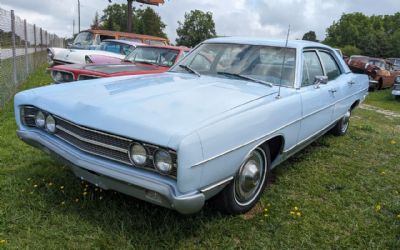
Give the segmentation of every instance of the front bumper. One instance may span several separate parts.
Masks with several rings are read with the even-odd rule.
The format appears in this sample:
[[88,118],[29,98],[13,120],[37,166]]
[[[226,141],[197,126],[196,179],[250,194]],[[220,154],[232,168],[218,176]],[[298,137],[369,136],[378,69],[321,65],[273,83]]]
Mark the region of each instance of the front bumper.
[[76,176],[106,190],[108,189],[115,190],[152,203],[158,205],[169,208],[174,209],[183,214],[190,214],[199,211],[204,205],[206,197],[203,192],[195,191],[190,193],[180,194],[176,186],[176,182],[145,170],[140,169],[130,168],[125,165],[102,159],[82,152],[65,143],[58,139],[39,131],[29,130],[18,130],[17,134],[20,139],[33,146],[37,147],[50,154],[62,160],[68,164]]
[[378,81],[374,80],[371,80],[370,78],[369,83],[369,88],[372,89],[376,89],[378,85]]
[[392,95],[396,96],[400,96],[400,90],[392,90]]

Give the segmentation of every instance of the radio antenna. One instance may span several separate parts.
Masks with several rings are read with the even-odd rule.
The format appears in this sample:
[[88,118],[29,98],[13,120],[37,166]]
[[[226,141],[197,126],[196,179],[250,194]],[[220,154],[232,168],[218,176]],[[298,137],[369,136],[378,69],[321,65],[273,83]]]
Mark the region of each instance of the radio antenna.
[[281,72],[279,86],[278,90],[278,94],[276,98],[279,99],[281,97],[280,94],[281,87],[282,83],[283,73],[284,66],[286,59],[286,53],[288,44],[288,40],[290,32],[290,25],[289,25],[286,39],[286,43],[285,43],[283,59],[281,67]]

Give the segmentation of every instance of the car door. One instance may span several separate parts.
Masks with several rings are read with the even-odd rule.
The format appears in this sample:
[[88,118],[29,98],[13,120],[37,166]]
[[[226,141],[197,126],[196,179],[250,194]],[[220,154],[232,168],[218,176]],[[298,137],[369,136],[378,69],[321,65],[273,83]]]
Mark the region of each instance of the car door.
[[303,52],[302,75],[302,83],[299,90],[302,102],[302,113],[301,126],[299,134],[298,143],[306,141],[326,128],[332,123],[332,118],[336,96],[335,94],[337,90],[335,84],[329,82],[325,84],[315,84],[315,76],[325,76],[326,74],[318,50],[306,50]]

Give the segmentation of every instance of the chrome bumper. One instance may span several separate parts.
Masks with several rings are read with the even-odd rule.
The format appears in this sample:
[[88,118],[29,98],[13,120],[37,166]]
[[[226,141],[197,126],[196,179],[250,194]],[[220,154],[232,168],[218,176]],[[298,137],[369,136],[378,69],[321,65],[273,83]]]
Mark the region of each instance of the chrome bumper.
[[206,197],[204,193],[197,191],[190,193],[180,194],[174,181],[145,170],[132,168],[107,160],[100,159],[80,151],[56,138],[38,131],[28,130],[17,130],[18,137],[26,143],[39,148],[48,153],[67,163],[77,177],[87,181],[106,190],[108,189],[115,190],[152,203],[161,206],[173,209],[183,214],[190,214],[199,211],[204,205]]
[[376,88],[377,84],[378,86],[378,81],[374,80],[369,80],[369,88],[373,88],[372,89]]
[[392,95],[399,96],[400,96],[400,90],[392,90]]

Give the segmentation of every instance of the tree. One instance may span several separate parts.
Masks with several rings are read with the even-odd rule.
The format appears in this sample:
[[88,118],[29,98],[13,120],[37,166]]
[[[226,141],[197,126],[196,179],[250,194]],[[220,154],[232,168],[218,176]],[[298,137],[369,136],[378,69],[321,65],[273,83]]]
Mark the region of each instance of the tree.
[[314,31],[310,31],[306,33],[303,36],[302,40],[305,40],[317,42],[319,41],[316,39],[316,33]]
[[99,14],[96,10],[95,16],[93,20],[93,22],[91,26],[91,29],[99,29],[100,27],[100,21]]
[[176,43],[183,46],[192,47],[205,40],[216,36],[215,25],[211,12],[205,12],[198,10],[193,10],[189,13],[185,13],[184,22],[177,21],[179,26],[176,31],[178,36]]
[[362,54],[362,51],[358,48],[351,45],[347,45],[343,47],[342,46],[341,50],[343,54],[344,55],[349,56],[354,55],[358,55]]
[[[161,18],[152,8],[148,7],[145,10],[133,8],[132,12],[133,12],[132,28],[132,32],[136,33],[156,36],[163,37],[167,37],[163,30],[164,30],[166,26],[164,22],[162,22]],[[103,11],[103,15],[101,18],[101,28],[109,30],[118,31],[129,32],[128,26],[125,21],[127,17],[126,4],[113,4],[108,6]]]

